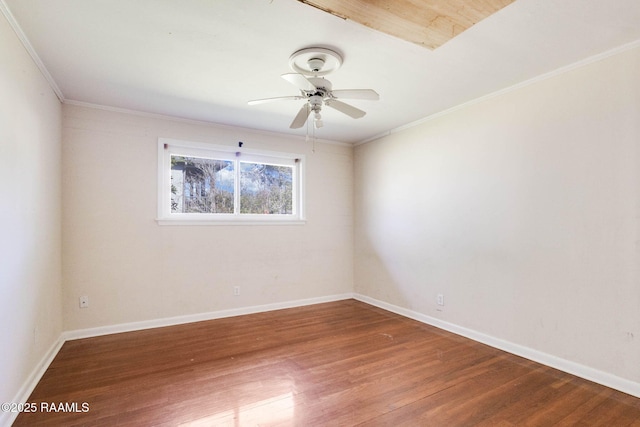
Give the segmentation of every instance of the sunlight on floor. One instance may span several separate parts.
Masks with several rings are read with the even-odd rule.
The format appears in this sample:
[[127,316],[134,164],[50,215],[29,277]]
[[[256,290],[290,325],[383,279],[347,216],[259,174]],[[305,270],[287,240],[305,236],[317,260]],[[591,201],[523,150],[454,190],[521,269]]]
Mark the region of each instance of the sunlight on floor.
[[274,424],[281,425],[286,425],[289,420],[293,425],[294,409],[294,403],[293,393],[289,392],[278,396],[248,404],[196,420],[181,424],[180,426],[198,427],[211,426],[241,426],[270,425]]

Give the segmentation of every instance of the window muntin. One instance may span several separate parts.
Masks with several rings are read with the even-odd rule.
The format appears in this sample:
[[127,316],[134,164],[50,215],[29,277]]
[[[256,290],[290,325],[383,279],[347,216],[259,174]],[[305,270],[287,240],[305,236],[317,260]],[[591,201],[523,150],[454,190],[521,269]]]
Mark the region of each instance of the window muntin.
[[231,147],[164,139],[159,139],[159,195],[158,222],[162,224],[182,222],[186,223],[271,222],[294,222],[303,220],[302,211],[302,155],[249,150],[237,152]]

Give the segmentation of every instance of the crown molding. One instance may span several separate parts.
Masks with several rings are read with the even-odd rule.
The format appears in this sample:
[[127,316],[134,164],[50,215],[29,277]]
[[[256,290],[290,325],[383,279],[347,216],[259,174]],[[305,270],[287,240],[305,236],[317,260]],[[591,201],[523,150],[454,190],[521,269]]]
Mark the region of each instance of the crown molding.
[[43,76],[47,81],[54,92],[60,101],[60,102],[64,102],[65,98],[61,90],[38,55],[30,42],[6,4],[4,0],[0,0],[0,10],[4,16],[18,38],[28,53]]
[[[153,113],[139,110],[135,110],[124,108],[67,99],[65,99],[62,104],[100,110],[136,116],[153,119],[167,120],[184,123],[216,127],[218,128],[235,130],[240,129],[247,132],[259,135],[278,136],[289,139],[306,140],[305,136],[276,132],[230,125],[211,121],[192,119],[165,114]],[[342,146],[351,148],[353,145],[345,142],[316,138],[315,142],[324,144]]]
[[424,123],[452,113],[465,108],[525,87],[554,77],[588,65],[636,48],[640,47],[640,40],[636,40],[617,47],[586,58],[516,84],[493,92],[452,107],[435,113],[418,120],[405,124],[354,143],[353,147],[368,143],[379,139],[420,125]]

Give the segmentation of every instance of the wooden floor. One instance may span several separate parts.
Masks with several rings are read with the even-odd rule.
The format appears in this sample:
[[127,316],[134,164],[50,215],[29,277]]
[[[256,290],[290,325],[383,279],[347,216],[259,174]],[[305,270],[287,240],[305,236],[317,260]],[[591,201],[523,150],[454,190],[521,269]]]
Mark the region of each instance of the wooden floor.
[[49,412],[21,413],[14,426],[300,426],[351,426],[355,425],[410,426],[640,426],[640,400],[625,394],[353,300],[337,302],[142,331],[72,341],[66,342],[34,391],[28,402],[60,409],[60,403],[77,412]]

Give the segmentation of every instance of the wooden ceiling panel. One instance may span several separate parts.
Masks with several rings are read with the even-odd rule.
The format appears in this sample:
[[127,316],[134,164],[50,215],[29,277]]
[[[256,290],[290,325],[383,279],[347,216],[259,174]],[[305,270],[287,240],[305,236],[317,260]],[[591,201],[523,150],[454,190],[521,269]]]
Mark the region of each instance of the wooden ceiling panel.
[[345,19],[351,20],[371,28],[422,46],[431,49],[435,49],[480,21],[508,5],[515,0],[297,0],[299,1]]

